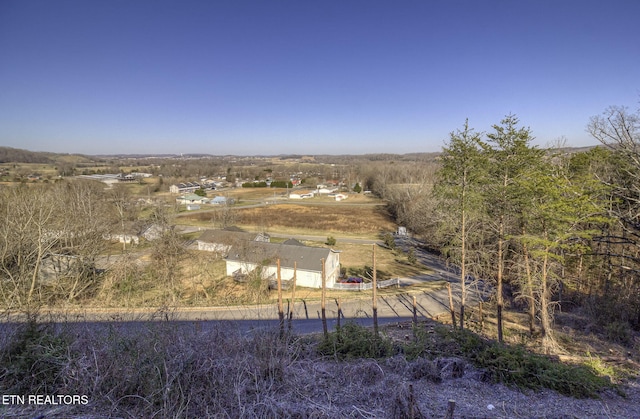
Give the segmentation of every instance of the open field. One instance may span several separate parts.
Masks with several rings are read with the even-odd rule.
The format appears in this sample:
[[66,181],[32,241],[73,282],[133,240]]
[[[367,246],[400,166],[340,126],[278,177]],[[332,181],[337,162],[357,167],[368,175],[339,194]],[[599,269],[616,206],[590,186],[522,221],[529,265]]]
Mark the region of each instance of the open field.
[[[310,234],[324,236],[338,235],[378,238],[380,233],[396,231],[396,225],[386,211],[383,205],[357,205],[342,203],[323,204],[315,203],[286,203],[250,208],[236,208],[233,215],[236,225],[252,230],[293,234]],[[215,219],[215,211],[202,211],[189,214],[183,214],[180,218],[180,224],[192,224],[200,226],[212,226]]]

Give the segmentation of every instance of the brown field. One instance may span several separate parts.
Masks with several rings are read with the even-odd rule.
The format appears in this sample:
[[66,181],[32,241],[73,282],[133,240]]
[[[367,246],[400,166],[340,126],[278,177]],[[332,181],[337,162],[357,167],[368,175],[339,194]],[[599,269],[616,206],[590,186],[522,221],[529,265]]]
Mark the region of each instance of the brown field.
[[238,210],[238,224],[245,225],[259,225],[268,228],[285,227],[318,230],[328,233],[375,233],[395,230],[395,226],[382,206],[370,206],[358,207],[342,205],[323,206],[315,205],[282,204],[270,206]]
[[[277,231],[283,233],[313,234],[323,236],[354,236],[378,238],[379,233],[395,231],[396,225],[382,205],[358,205],[336,204],[327,205],[317,204],[277,204],[268,206],[252,208],[236,208],[235,213],[235,224],[251,230],[270,231]],[[180,223],[187,224],[191,223],[199,225],[210,223],[216,217],[210,210],[181,216]]]

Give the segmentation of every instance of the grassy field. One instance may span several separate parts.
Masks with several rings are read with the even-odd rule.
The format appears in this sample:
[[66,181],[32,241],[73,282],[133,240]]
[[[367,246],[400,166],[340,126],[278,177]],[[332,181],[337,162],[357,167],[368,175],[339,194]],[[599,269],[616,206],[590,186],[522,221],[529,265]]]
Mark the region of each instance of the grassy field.
[[[312,201],[314,202],[296,203],[291,202],[251,208],[235,208],[233,212],[234,224],[255,231],[276,232],[288,234],[301,234],[325,236],[340,236],[378,238],[381,233],[396,231],[396,226],[382,203],[358,205],[341,202],[330,202]],[[191,224],[201,226],[212,226],[216,217],[215,210],[205,210],[181,215],[179,222],[183,224]]]

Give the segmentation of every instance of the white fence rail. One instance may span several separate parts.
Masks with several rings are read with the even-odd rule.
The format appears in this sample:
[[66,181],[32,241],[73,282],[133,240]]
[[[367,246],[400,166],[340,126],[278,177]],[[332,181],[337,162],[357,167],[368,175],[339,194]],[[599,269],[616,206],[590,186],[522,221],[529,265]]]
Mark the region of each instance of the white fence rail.
[[[331,289],[335,289],[353,291],[372,290],[373,286],[371,282],[367,283],[335,283]],[[400,286],[400,278],[394,278],[387,280],[381,281],[377,281],[377,288],[384,288],[396,285],[396,286]]]

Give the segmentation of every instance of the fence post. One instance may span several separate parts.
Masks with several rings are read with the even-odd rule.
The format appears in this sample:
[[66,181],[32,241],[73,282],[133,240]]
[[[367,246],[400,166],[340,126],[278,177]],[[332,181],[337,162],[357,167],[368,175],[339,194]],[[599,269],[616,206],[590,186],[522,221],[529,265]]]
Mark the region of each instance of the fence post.
[[372,299],[373,309],[373,316],[374,332],[377,337],[379,333],[378,329],[377,306],[377,281],[376,274],[377,276],[376,269],[376,254],[375,250],[377,245],[373,244],[373,270],[372,285],[373,295]]
[[414,294],[413,299],[413,324],[414,330],[417,326],[417,304],[416,297]]
[[456,329],[456,319],[454,307],[453,302],[451,287],[451,285],[448,281],[447,285],[449,301],[449,305],[450,311],[452,318],[452,324],[454,329]]
[[325,266],[325,262],[324,258],[321,259],[322,269],[321,279],[322,281],[321,306],[321,316],[323,328],[323,332],[325,339],[328,337],[327,323],[326,318],[326,309],[325,305],[326,295],[326,287]]
[[337,321],[337,328],[340,329],[341,325],[341,319],[342,313],[341,304],[341,300],[339,296],[337,299],[338,314]]
[[445,418],[446,419],[452,419],[454,418],[455,402],[456,404],[455,400],[450,399],[448,402],[448,406],[447,411]]
[[294,262],[294,266],[293,281],[292,287],[291,308],[289,312],[288,327],[291,332],[292,326],[292,319],[294,314],[295,298],[296,285],[297,269],[297,262]]
[[282,290],[281,270],[280,259],[277,259],[277,277],[278,299],[278,310],[279,320],[280,334],[280,338],[284,338],[284,313],[283,309]]

